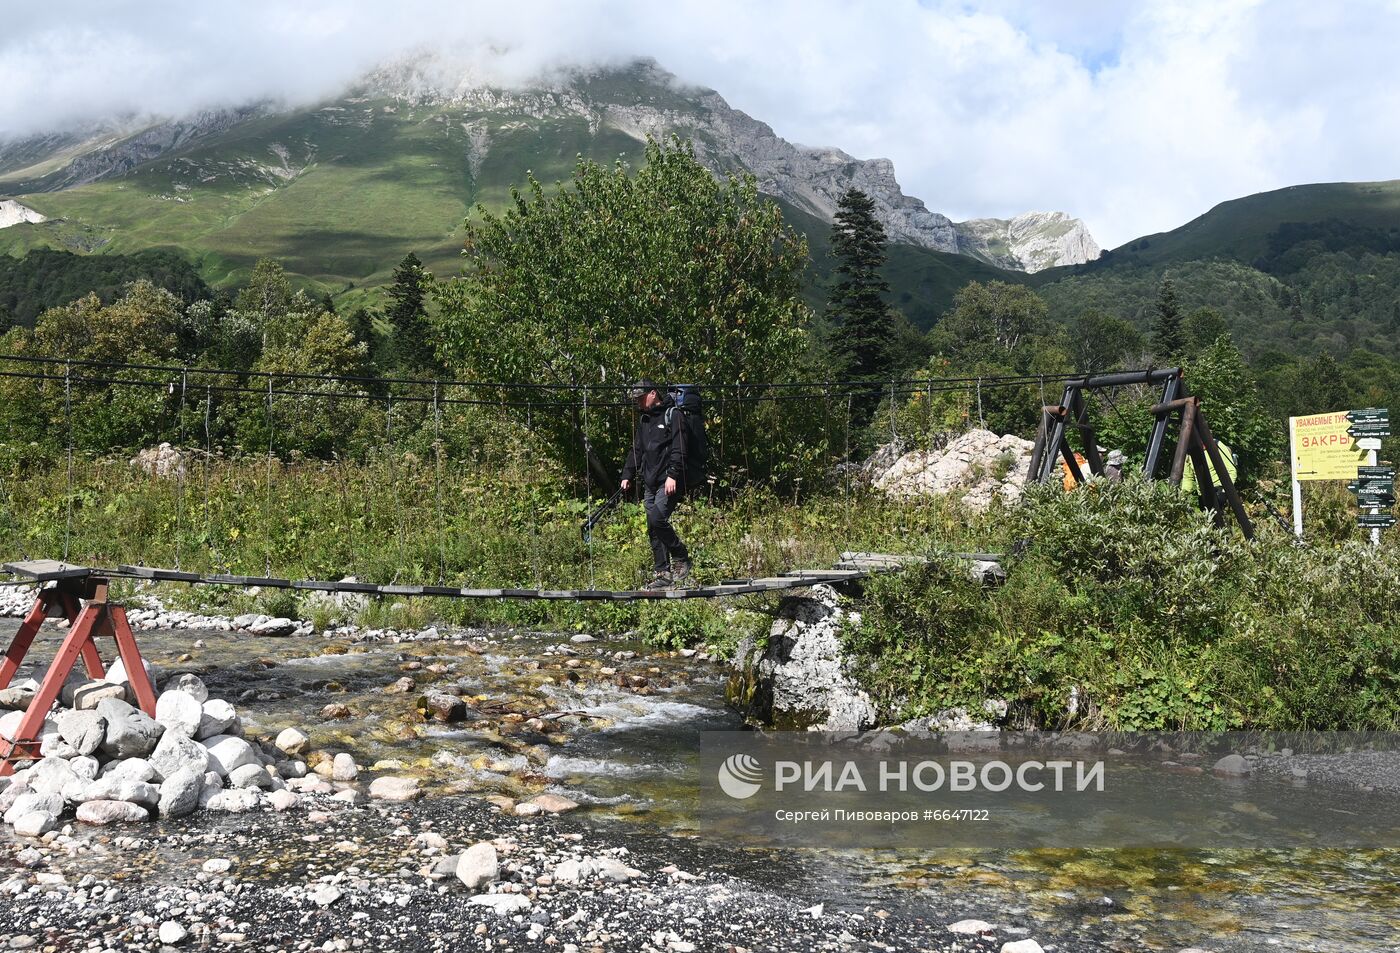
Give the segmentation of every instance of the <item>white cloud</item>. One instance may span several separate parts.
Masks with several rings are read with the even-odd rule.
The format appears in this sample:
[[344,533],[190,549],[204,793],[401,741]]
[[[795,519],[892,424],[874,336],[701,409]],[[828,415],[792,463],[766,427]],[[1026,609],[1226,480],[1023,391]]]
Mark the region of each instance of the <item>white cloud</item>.
[[492,75],[518,81],[559,63],[597,63],[648,54],[687,80],[710,86],[790,139],[893,159],[905,190],[957,218],[1055,208],[1081,216],[1106,246],[1180,224],[1217,202],[1252,192],[1308,181],[1395,178],[1400,134],[1400,5],[1391,0],[1228,2],[1224,0],[1066,0],[1051,4],[1030,0],[856,2],[852,0],[681,0],[668,4],[623,0],[564,4],[519,0],[507,5],[459,0],[405,0],[396,4],[310,0],[208,5],[111,1],[37,5],[10,12],[0,48],[0,134],[18,135],[124,111],[172,114],[270,96],[302,101],[329,95],[375,63],[422,44],[484,62],[489,49]]

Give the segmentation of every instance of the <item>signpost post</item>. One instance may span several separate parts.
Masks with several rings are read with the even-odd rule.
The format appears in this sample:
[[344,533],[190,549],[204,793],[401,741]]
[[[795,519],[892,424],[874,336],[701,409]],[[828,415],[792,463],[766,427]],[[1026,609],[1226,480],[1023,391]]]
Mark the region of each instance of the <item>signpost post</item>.
[[1379,544],[1379,530],[1394,525],[1394,517],[1381,511],[1395,505],[1394,468],[1377,466],[1382,438],[1391,436],[1387,408],[1364,408],[1355,410],[1289,418],[1290,460],[1291,465],[1294,533],[1301,538],[1303,534],[1302,483],[1306,481],[1326,481],[1349,480],[1349,490],[1357,494],[1358,505],[1365,513],[1358,514],[1358,525],[1370,529],[1372,542]]
[[[1361,467],[1358,467],[1358,505],[1369,512],[1358,515],[1358,526],[1370,529],[1372,545],[1379,545],[1381,529],[1395,525],[1395,517],[1389,514],[1382,515],[1381,508],[1392,506],[1395,501],[1392,469],[1387,486],[1382,485],[1384,481],[1361,477]],[[1388,408],[1367,408],[1347,412],[1346,417],[1350,424],[1347,431],[1359,448],[1367,453],[1366,469],[1375,470],[1382,437],[1390,436]]]

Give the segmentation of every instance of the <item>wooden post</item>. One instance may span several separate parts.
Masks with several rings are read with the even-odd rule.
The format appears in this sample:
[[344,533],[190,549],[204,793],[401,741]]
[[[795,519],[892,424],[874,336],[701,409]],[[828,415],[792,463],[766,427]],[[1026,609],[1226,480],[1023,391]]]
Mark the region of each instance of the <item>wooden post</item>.
[[1247,539],[1253,539],[1253,526],[1245,511],[1234,483],[1226,467],[1217,443],[1203,414],[1199,414],[1198,425],[1202,445],[1214,464],[1226,500],[1229,504],[1242,531]]

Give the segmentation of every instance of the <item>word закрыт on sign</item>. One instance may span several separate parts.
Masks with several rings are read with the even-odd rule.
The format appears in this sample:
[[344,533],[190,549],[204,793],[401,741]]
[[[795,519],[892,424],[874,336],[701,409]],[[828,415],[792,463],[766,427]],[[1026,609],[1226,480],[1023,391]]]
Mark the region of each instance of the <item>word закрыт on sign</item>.
[[1298,481],[1349,480],[1355,479],[1358,466],[1366,463],[1366,451],[1359,448],[1347,431],[1349,424],[1346,410],[1333,413],[1328,413],[1289,418],[1292,453],[1293,478]]

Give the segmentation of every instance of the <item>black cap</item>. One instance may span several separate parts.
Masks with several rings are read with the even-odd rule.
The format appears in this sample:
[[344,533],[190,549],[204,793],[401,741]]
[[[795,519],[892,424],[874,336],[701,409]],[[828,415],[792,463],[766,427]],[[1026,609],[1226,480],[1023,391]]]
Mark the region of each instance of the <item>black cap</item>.
[[654,382],[646,378],[642,378],[635,383],[629,390],[629,396],[634,401],[642,399],[647,393],[660,390],[659,386]]

